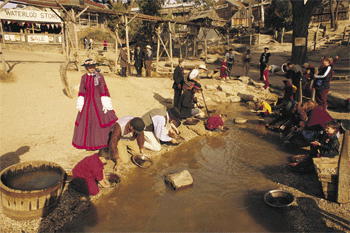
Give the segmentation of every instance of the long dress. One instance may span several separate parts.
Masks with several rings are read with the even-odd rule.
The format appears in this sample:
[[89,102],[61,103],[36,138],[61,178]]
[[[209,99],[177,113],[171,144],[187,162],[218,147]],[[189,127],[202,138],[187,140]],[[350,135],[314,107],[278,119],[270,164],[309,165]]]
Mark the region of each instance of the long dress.
[[78,149],[97,150],[108,146],[108,141],[109,133],[113,125],[118,119],[113,109],[103,113],[103,106],[101,101],[101,97],[104,96],[110,97],[110,95],[103,76],[97,72],[97,75],[87,74],[83,75],[82,77],[78,96],[84,96],[84,104],[81,112],[79,112],[76,119],[72,145]]

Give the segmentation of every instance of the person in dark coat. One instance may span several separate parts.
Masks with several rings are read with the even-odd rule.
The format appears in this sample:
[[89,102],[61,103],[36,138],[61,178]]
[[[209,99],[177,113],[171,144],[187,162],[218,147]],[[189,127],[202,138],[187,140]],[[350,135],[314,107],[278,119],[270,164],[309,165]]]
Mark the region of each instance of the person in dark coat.
[[200,91],[201,89],[201,85],[197,83],[193,84],[194,83],[184,83],[183,88],[184,91],[181,96],[177,107],[180,112],[180,116],[182,119],[189,118],[189,117],[197,115],[200,111],[197,109],[195,109],[195,105],[196,101],[194,98],[194,94]]
[[340,125],[336,120],[332,120],[325,123],[325,132],[320,138],[320,139],[315,141],[311,143],[311,151],[310,156],[313,157],[328,157],[333,158],[337,155],[339,155],[339,150],[340,144],[338,138]]
[[134,52],[134,61],[135,61],[134,65],[137,73],[136,77],[140,77],[142,76],[142,72],[143,62],[144,54],[143,49],[142,51],[139,45],[137,45]]
[[300,92],[301,88],[300,83],[301,78],[302,80],[302,69],[300,65],[295,64],[291,62],[288,62],[287,64],[287,68],[286,77],[287,79],[291,79],[292,81],[292,85],[296,86],[298,91],[293,94],[294,98],[294,100],[297,100],[297,93]]
[[127,77],[126,72],[128,65],[128,60],[126,52],[126,46],[125,43],[122,47],[119,58],[120,60],[120,65],[122,69],[122,75],[120,76],[124,77]]
[[176,105],[177,107],[180,100],[181,95],[182,91],[182,87],[184,82],[184,66],[186,61],[183,59],[179,59],[179,65],[175,68],[174,72],[173,77],[174,82],[172,87],[174,90],[174,108]]
[[263,80],[263,73],[266,67],[269,62],[269,57],[272,55],[268,52],[269,48],[265,47],[264,50],[265,51],[261,54],[259,62],[260,68],[260,80]]
[[323,65],[320,69],[318,75],[315,75],[315,81],[314,85],[315,89],[315,98],[316,102],[326,110],[327,108],[327,96],[330,89],[330,81],[332,80],[333,74],[333,68],[332,68],[330,60],[327,58],[323,60]]

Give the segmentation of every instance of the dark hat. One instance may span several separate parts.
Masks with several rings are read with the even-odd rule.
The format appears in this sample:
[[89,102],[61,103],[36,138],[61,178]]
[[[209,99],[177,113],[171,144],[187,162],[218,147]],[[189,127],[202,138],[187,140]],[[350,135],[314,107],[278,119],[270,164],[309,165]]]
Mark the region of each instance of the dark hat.
[[229,51],[233,51],[232,47],[230,50],[229,48]]
[[263,48],[269,50],[269,48],[267,47],[265,47]]
[[140,134],[144,131],[145,127],[145,124],[141,118],[137,117],[133,118],[130,122],[130,124],[134,129],[136,133],[136,134]]
[[87,59],[82,66],[86,66],[99,65],[97,62],[92,59]]

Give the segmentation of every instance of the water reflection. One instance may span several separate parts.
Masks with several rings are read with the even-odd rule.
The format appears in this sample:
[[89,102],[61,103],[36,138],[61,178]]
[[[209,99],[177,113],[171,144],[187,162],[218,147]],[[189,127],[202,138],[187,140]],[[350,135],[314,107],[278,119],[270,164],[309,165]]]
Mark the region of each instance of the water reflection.
[[[96,206],[99,217],[99,225],[84,228],[88,232],[129,231],[225,231],[246,232],[250,231],[259,232],[280,232],[293,231],[292,225],[287,222],[286,215],[266,205],[263,201],[263,196],[266,191],[277,187],[266,174],[266,168],[280,167],[288,162],[289,155],[280,149],[280,144],[255,135],[253,131],[267,132],[260,128],[256,128],[252,123],[240,126],[231,124],[229,131],[217,137],[207,137],[197,138],[185,144],[179,145],[175,151],[164,154],[160,160],[148,169],[138,169],[122,182],[115,191],[108,196],[103,197]],[[194,186],[177,192],[164,183],[164,174],[178,172],[185,169],[190,172],[194,180]],[[71,230],[82,229],[72,224]]]

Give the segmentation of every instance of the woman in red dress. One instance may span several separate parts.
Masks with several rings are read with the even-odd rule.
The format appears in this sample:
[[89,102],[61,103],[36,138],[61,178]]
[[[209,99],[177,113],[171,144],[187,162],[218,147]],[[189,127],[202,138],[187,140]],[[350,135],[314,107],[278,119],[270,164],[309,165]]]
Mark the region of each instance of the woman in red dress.
[[83,65],[85,66],[88,72],[82,76],[77,103],[77,107],[79,111],[75,122],[75,126],[72,145],[78,149],[97,150],[108,146],[108,138],[111,127],[118,119],[113,109],[109,92],[102,74],[95,71],[97,63],[91,59],[87,59]]

